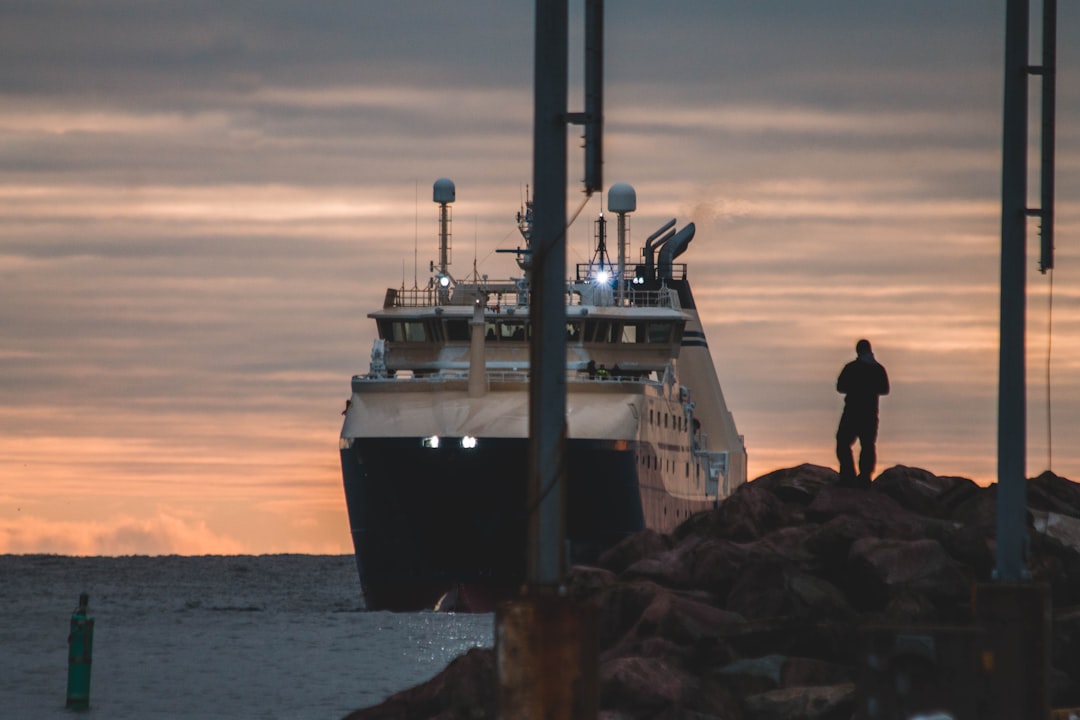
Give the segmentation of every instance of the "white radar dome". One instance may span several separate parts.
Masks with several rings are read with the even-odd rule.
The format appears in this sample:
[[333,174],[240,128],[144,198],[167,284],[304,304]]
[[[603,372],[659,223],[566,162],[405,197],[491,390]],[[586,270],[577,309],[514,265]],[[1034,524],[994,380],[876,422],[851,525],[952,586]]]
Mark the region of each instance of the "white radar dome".
[[454,183],[450,179],[442,178],[435,181],[433,189],[433,201],[437,203],[453,203],[456,198],[456,191]]
[[608,197],[608,207],[611,212],[619,213],[632,212],[636,210],[636,193],[633,187],[626,183],[615,183],[609,188]]

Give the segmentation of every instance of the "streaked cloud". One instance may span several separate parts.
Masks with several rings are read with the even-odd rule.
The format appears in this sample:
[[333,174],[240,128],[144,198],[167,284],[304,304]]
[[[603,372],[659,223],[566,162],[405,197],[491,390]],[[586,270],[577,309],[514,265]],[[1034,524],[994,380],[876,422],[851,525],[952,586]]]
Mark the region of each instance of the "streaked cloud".
[[[389,287],[426,283],[437,230],[430,183],[442,175],[455,179],[453,270],[517,275],[512,260],[493,251],[520,243],[513,220],[531,176],[532,1],[361,3],[307,7],[280,1],[220,3],[7,3],[0,17],[0,552],[150,553],[349,551],[335,447],[350,375],[365,371],[374,330],[366,316]],[[813,4],[686,1],[669,6],[630,0],[607,6],[605,177],[635,184],[639,207],[631,222],[635,245],[670,217],[697,223],[698,235],[685,256],[728,402],[749,445],[751,475],[802,462],[831,463],[840,402],[832,386],[857,337],[870,336],[893,378],[894,392],[883,402],[880,465],[908,464],[988,482],[995,478],[1002,7],[981,1],[892,3],[839,0]],[[1080,13],[1065,3],[1059,9],[1058,238],[1051,382],[1054,470],[1080,480],[1080,453],[1067,443],[1080,425],[1080,298],[1075,270],[1080,219],[1080,98],[1066,79],[1080,73]],[[1033,256],[1028,277],[1029,473],[1046,465],[1045,373],[1048,279],[1035,271]],[[568,235],[571,262],[586,261],[600,199],[594,197]],[[574,39],[571,107],[580,105],[580,52]],[[582,175],[575,130],[570,131],[570,182]]]

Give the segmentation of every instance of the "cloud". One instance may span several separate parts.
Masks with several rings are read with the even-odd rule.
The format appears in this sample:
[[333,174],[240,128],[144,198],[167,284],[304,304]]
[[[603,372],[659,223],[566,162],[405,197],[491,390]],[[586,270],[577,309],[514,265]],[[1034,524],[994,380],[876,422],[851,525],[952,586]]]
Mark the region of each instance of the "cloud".
[[[366,313],[378,306],[387,287],[425,283],[436,240],[431,181],[454,178],[453,271],[518,275],[511,258],[493,251],[520,243],[513,219],[531,177],[533,2],[339,4],[310,7],[282,1],[151,5],[118,1],[82,4],[44,1],[6,4],[0,33],[0,481],[31,522],[0,506],[7,547],[52,549],[81,536],[98,551],[202,552],[215,545],[250,552],[349,546],[335,445],[350,376],[366,369],[374,328]],[[994,479],[1003,8],[983,2],[719,2],[692,0],[672,6],[629,0],[607,7],[605,177],[635,184],[640,210],[632,216],[633,245],[669,218],[697,223],[698,234],[685,257],[727,399],[751,450],[751,475],[806,461],[829,464],[840,399],[831,386],[856,337],[869,334],[894,376],[895,392],[884,402],[880,461]],[[1080,453],[1065,445],[1080,419],[1080,299],[1074,273],[1080,216],[1080,98],[1066,81],[1059,82],[1058,205],[1059,268],[1055,284],[1053,388],[1055,469],[1080,479]],[[1033,472],[1045,462],[1043,369],[1048,285],[1031,262],[1029,276],[1029,405]],[[1059,7],[1059,78],[1073,77],[1080,64],[1077,10]],[[571,260],[589,258],[597,196],[568,234]],[[581,105],[579,38],[574,36],[570,110]],[[571,130],[569,179],[573,206],[582,160]],[[74,496],[101,522],[64,514]]]
[[187,555],[251,553],[251,549],[233,537],[212,531],[203,520],[179,517],[159,510],[154,516],[145,518],[119,516],[102,521],[62,521],[30,516],[8,519],[0,518],[0,554],[49,553],[81,556],[142,554],[149,555],[183,554]]

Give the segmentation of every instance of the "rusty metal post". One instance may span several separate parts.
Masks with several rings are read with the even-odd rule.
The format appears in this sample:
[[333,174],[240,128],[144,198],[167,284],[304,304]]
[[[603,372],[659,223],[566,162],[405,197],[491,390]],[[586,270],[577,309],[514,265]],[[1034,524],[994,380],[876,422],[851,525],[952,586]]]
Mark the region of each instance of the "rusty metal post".
[[598,713],[597,674],[598,641],[595,609],[559,595],[535,595],[501,606],[497,612],[496,656],[499,681],[499,717],[505,720],[595,720]]
[[990,678],[987,688],[985,720],[1045,720],[1050,715],[1050,696],[1049,675],[1052,635],[1052,619],[1049,588],[1046,584],[1028,582],[1016,583],[995,582],[975,585],[974,612],[976,623],[985,630],[990,654],[983,660]]

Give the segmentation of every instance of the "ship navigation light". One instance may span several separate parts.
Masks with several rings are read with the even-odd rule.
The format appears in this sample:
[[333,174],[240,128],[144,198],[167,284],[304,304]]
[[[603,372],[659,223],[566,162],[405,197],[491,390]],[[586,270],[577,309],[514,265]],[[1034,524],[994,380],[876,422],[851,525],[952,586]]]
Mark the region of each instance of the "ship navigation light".
[[464,436],[461,440],[461,447],[465,449],[473,449],[477,447],[477,438],[470,436]]
[[422,439],[421,443],[423,448],[438,449],[440,445],[440,439],[438,435],[433,435]]

